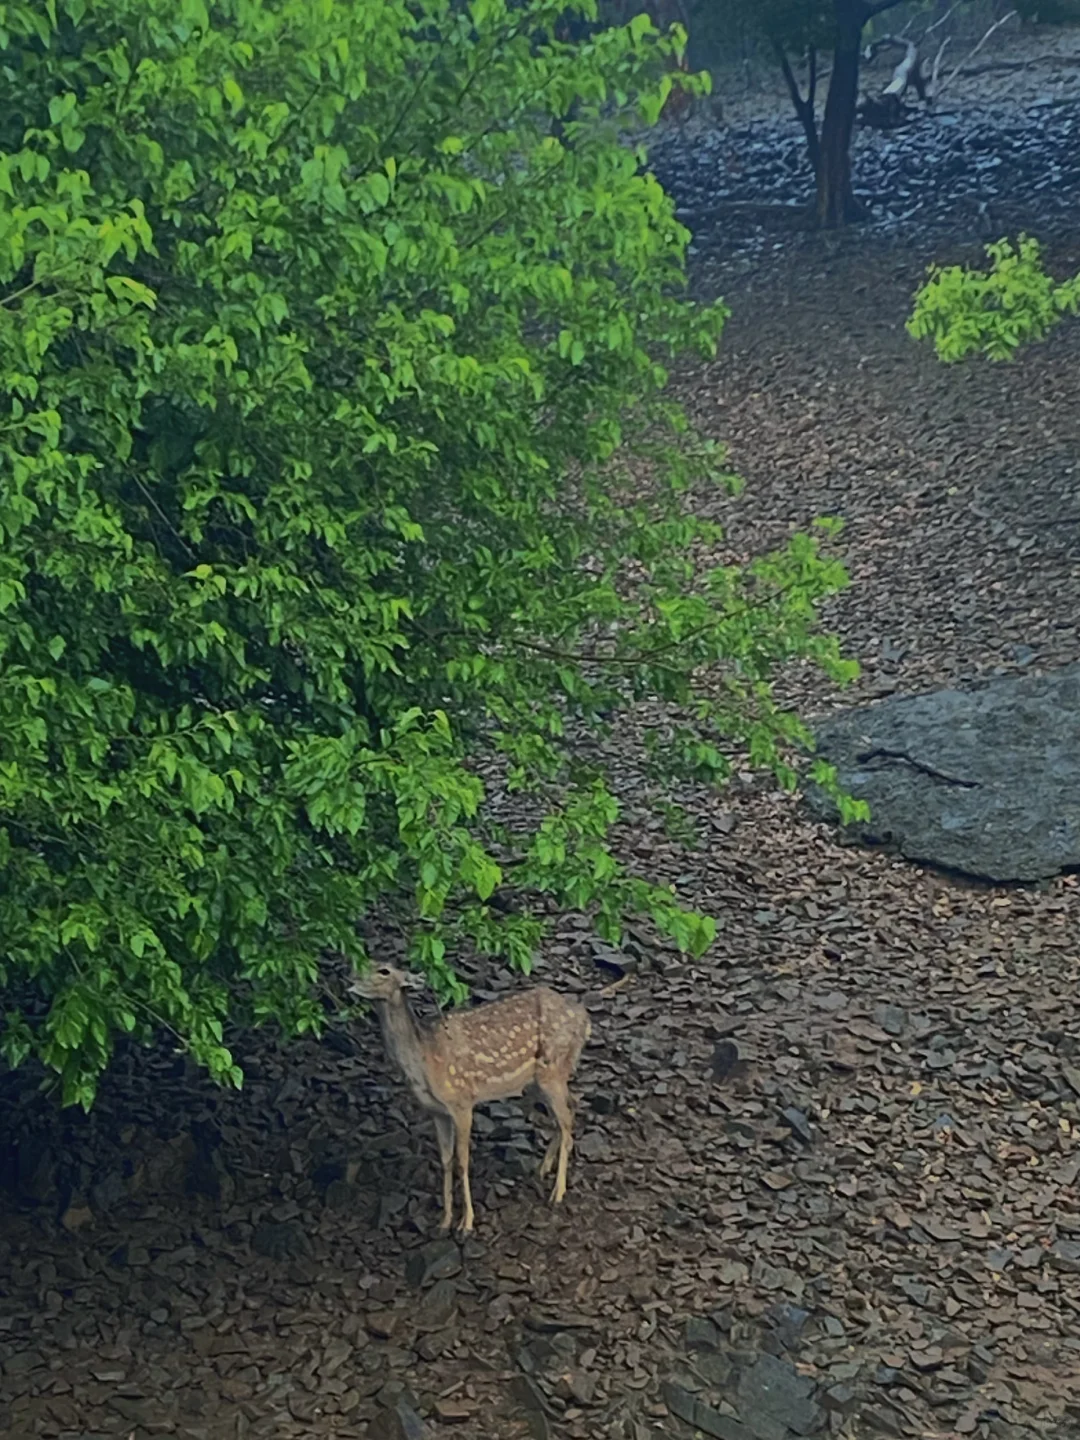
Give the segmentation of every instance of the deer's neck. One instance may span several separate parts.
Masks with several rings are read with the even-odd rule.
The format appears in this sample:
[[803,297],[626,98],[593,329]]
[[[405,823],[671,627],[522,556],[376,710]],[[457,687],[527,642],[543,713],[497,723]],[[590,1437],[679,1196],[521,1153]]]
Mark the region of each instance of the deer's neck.
[[421,1105],[429,1109],[442,1109],[431,1088],[420,1027],[404,995],[399,995],[392,1000],[377,1004],[377,1011],[387,1053],[402,1072],[412,1092]]

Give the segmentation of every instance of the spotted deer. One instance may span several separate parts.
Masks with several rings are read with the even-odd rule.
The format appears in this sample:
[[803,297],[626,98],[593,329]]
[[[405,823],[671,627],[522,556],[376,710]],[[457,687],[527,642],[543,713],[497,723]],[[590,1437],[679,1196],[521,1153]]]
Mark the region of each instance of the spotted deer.
[[350,986],[351,992],[375,1005],[387,1053],[402,1072],[416,1100],[432,1115],[443,1169],[443,1210],[440,1233],[447,1233],[453,1225],[453,1164],[456,1157],[464,1204],[460,1234],[469,1235],[475,1226],[469,1171],[473,1111],[476,1104],[520,1095],[531,1086],[540,1092],[556,1122],[559,1131],[550,1142],[539,1171],[544,1177],[558,1161],[550,1202],[557,1205],[565,1196],[568,1164],[572,1145],[573,1108],[568,1086],[592,1027],[584,1006],[546,987],[537,987],[473,1008],[448,1014],[431,1026],[422,1025],[413,1014],[406,992],[424,988],[419,977],[384,964],[369,970]]

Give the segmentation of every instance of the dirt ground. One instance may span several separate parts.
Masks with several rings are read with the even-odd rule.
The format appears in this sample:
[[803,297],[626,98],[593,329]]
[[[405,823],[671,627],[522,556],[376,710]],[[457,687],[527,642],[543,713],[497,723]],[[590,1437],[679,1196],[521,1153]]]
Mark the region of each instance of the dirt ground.
[[[621,1437],[650,1440],[702,1431],[729,1440],[780,1440],[807,1433],[1013,1440],[1080,1435],[1080,885],[1075,875],[1036,888],[981,888],[842,845],[794,802],[738,782],[725,794],[687,793],[697,833],[670,839],[652,797],[626,776],[625,853],[721,919],[720,940],[702,963],[689,963],[639,936],[616,958],[571,915],[558,922],[536,976],[585,997],[595,1029],[579,1070],[577,1140],[566,1206],[550,1212],[532,1172],[541,1147],[525,1107],[497,1104],[477,1125],[473,1172],[479,1231],[464,1247],[432,1245],[439,1185],[434,1143],[366,1027],[279,1050],[266,1035],[243,1041],[244,1093],[216,1093],[167,1050],[131,1056],[112,1076],[92,1117],[56,1117],[42,1100],[5,1082],[2,1132],[35,1137],[7,1150],[9,1192],[0,1201],[0,1433],[7,1437],[241,1440],[245,1437]],[[711,250],[697,283],[723,289],[734,312],[720,361],[679,381],[697,419],[729,444],[747,492],[720,506],[735,553],[755,553],[822,513],[841,514],[852,584],[825,616],[863,665],[862,697],[1073,661],[1080,650],[1080,324],[1067,325],[1012,365],[943,368],[903,332],[913,290],[939,242],[866,235],[802,240],[746,267]],[[794,690],[812,712],[838,699],[801,681]],[[1050,258],[1061,271],[1080,269],[1080,248],[1059,243]]]

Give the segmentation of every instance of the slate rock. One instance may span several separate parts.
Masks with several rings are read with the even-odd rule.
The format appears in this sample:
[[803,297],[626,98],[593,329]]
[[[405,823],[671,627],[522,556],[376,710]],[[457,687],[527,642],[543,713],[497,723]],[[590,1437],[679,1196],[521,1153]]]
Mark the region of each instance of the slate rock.
[[47,1140],[36,1134],[24,1138],[18,1143],[14,1169],[15,1189],[16,1197],[20,1202],[34,1205],[46,1203],[53,1196],[57,1181],[57,1158]]
[[821,1408],[814,1400],[815,1385],[809,1378],[799,1375],[790,1363],[768,1354],[761,1354],[740,1376],[736,1393],[739,1416],[759,1440],[771,1440],[773,1430],[778,1424],[782,1438],[785,1428],[799,1435],[810,1435],[821,1427],[824,1417]]
[[793,1350],[799,1346],[803,1331],[810,1317],[808,1310],[793,1304],[783,1303],[771,1308],[766,1316],[774,1328],[774,1335],[786,1349]]
[[1080,1273],[1080,1242],[1073,1240],[1059,1239],[1054,1242],[1049,1253],[1050,1263],[1058,1270],[1068,1273]]
[[251,1242],[252,1248],[257,1254],[277,1261],[298,1259],[309,1256],[314,1252],[311,1240],[301,1225],[292,1220],[279,1223],[266,1220],[255,1227]]
[[436,1240],[425,1245],[410,1255],[406,1264],[406,1277],[411,1284],[422,1288],[438,1280],[448,1279],[460,1273],[462,1266],[461,1251],[456,1241],[450,1238]]
[[436,1282],[424,1297],[419,1306],[416,1321],[417,1328],[425,1333],[444,1329],[451,1321],[457,1311],[457,1290],[452,1280],[443,1279]]
[[719,1333],[711,1320],[697,1317],[693,1317],[687,1321],[685,1329],[685,1342],[687,1350],[713,1350],[717,1348],[720,1339]]
[[[945,689],[912,697],[899,697],[841,712],[821,721],[816,730],[818,756],[836,765],[842,788],[871,805],[871,821],[854,825],[851,832],[866,843],[893,843],[907,858],[998,882],[1039,880],[1080,864],[1080,663],[1047,674],[1006,677],[968,691]],[[835,821],[835,807],[820,791],[812,790],[806,799],[815,813]]]
[[[675,1382],[669,1381],[663,1385],[663,1397],[670,1414],[688,1426],[698,1435],[703,1434],[718,1440],[758,1440],[757,1433],[733,1417],[726,1415],[699,1399],[690,1391]],[[783,1440],[782,1432],[778,1440]]]
[[399,1399],[393,1406],[379,1411],[368,1427],[367,1434],[368,1440],[430,1440],[431,1430],[426,1426],[413,1408],[403,1399]]
[[783,1109],[781,1113],[782,1117],[797,1139],[807,1146],[812,1145],[814,1137],[812,1128],[804,1112],[793,1106],[789,1106]]

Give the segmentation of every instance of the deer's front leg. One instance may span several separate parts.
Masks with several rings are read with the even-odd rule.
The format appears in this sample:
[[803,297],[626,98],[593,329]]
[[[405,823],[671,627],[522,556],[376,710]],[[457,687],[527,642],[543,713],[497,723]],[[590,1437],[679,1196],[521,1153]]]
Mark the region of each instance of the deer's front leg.
[[440,1234],[447,1234],[453,1226],[453,1170],[456,1136],[454,1121],[449,1115],[436,1112],[433,1118],[443,1171],[443,1213],[439,1229]]
[[474,1215],[471,1195],[470,1174],[470,1156],[472,1121],[471,1105],[467,1110],[463,1108],[455,1117],[454,1122],[458,1166],[463,1193],[464,1211],[460,1231],[461,1236],[468,1236],[472,1234],[474,1226]]

